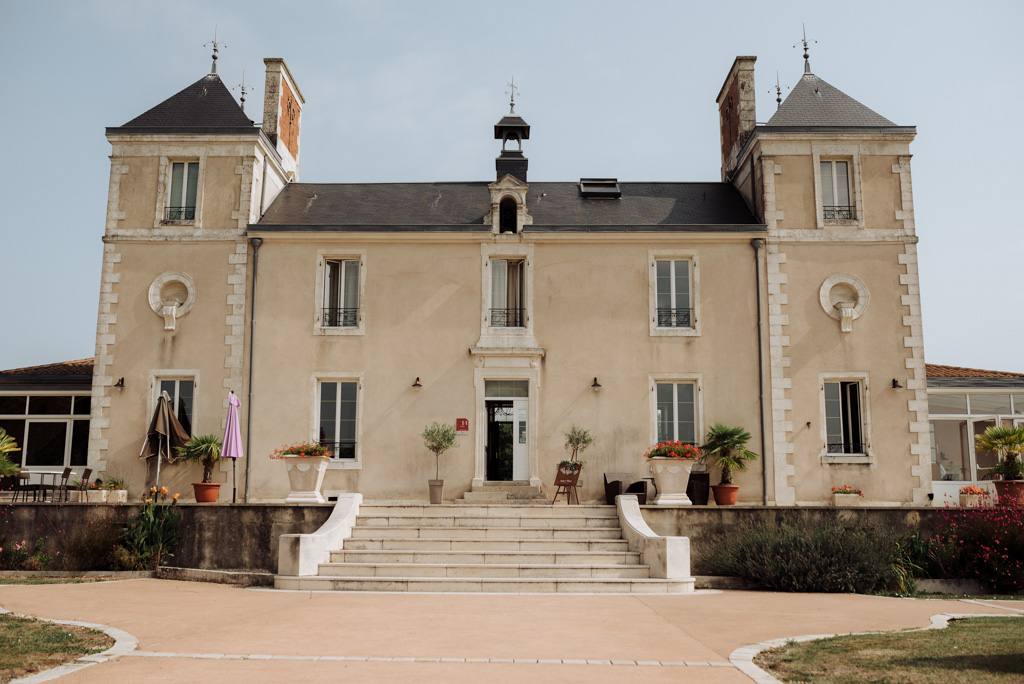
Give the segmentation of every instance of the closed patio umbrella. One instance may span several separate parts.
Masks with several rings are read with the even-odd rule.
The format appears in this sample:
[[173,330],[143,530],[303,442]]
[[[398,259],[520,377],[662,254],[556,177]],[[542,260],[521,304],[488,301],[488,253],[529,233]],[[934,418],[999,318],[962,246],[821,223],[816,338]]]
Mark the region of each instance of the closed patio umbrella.
[[156,477],[155,485],[159,488],[161,457],[166,458],[169,463],[173,463],[175,459],[175,449],[183,446],[190,440],[190,436],[184,429],[171,409],[170,399],[166,392],[161,392],[153,417],[150,424],[147,436],[140,453],[140,458],[149,458],[156,456],[157,460]]
[[221,458],[231,458],[233,462],[233,488],[232,503],[237,502],[237,492],[236,471],[237,459],[244,457],[242,440],[238,415],[238,409],[241,402],[233,392],[229,392],[229,399],[228,414],[222,444]]

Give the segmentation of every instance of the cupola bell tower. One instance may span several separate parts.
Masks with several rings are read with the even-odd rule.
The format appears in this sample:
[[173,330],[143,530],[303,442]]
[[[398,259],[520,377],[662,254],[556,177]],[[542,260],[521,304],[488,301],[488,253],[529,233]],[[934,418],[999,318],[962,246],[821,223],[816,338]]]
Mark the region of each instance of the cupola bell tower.
[[[502,141],[502,149],[500,154],[496,159],[496,179],[499,180],[506,175],[510,175],[526,183],[528,162],[522,151],[522,141],[530,138],[530,126],[519,116],[514,112],[514,94],[516,88],[513,83],[509,83],[511,95],[509,114],[503,117],[494,127],[494,138]],[[510,149],[514,142],[516,149]]]

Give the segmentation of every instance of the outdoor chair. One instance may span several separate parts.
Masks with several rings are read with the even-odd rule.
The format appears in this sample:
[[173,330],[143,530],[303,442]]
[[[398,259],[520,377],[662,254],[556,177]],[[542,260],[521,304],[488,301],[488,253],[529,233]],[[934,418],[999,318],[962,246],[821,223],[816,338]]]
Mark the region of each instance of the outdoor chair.
[[52,492],[51,500],[56,501],[67,501],[68,497],[68,484],[70,479],[73,474],[73,468],[69,467],[65,467],[62,473],[61,478],[59,483],[38,485],[43,494],[43,499],[46,500],[46,492]]
[[14,502],[18,501],[19,495],[23,502],[28,502],[28,493],[32,492],[32,500],[36,501],[40,489],[40,485],[30,483],[31,474],[26,471],[22,470],[16,475],[17,481],[14,488]]
[[78,500],[79,502],[83,502],[87,499],[84,493],[87,489],[92,472],[92,468],[85,468],[78,485],[76,489],[80,493]]
[[628,473],[604,473],[604,480],[606,499],[607,505],[615,505],[615,499],[618,495],[625,494],[636,494],[640,505],[646,504],[647,495],[646,493],[647,485],[646,481],[642,480],[633,482],[627,486],[626,483],[633,479],[632,475]]

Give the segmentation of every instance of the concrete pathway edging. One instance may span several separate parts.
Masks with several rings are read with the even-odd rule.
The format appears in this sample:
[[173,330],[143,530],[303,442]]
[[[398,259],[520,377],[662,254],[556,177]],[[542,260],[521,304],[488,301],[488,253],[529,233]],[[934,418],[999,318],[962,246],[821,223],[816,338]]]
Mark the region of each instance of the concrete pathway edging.
[[[779,638],[742,647],[733,651],[729,657],[730,663],[758,684],[781,684],[781,680],[777,679],[754,663],[753,660],[760,651],[785,645],[792,642],[800,643],[840,636],[850,636],[870,634],[885,634],[890,632],[870,631],[846,634],[821,634]],[[979,614],[955,613],[942,613],[931,616],[929,625],[921,628],[902,630],[906,632],[913,632],[947,628],[950,621],[979,617],[1006,617],[1011,618],[1024,617],[1024,611],[976,601],[970,601],[988,607],[1009,610],[1010,614],[1003,613]]]
[[139,640],[129,633],[119,629],[100,624],[77,621],[57,620],[13,613],[0,606],[0,614],[9,614],[19,617],[38,620],[56,624],[76,626],[100,630],[115,640],[114,646],[100,653],[80,657],[74,661],[18,679],[12,680],[12,684],[34,684],[53,680],[65,675],[109,660],[118,657],[131,654],[138,648]]

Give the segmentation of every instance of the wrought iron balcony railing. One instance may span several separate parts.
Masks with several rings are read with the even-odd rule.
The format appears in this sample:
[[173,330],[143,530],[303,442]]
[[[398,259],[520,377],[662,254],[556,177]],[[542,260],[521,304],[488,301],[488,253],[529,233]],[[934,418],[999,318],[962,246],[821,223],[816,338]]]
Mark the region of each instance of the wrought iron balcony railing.
[[658,327],[682,327],[687,328],[692,327],[692,308],[657,308],[657,315]]
[[356,441],[342,441],[320,440],[320,444],[329,448],[332,453],[332,458],[339,459],[355,459]]
[[524,309],[518,308],[506,308],[502,309],[490,309],[490,327],[524,327],[525,313]]
[[195,206],[184,206],[182,207],[166,207],[166,220],[170,221],[187,220],[195,220]]
[[854,207],[850,206],[824,206],[823,209],[824,215],[824,219],[829,220],[855,220],[855,216]]
[[827,453],[832,454],[866,454],[865,444],[859,443],[846,442],[844,443],[828,443],[826,446]]
[[324,308],[322,322],[323,327],[358,327],[358,308]]

